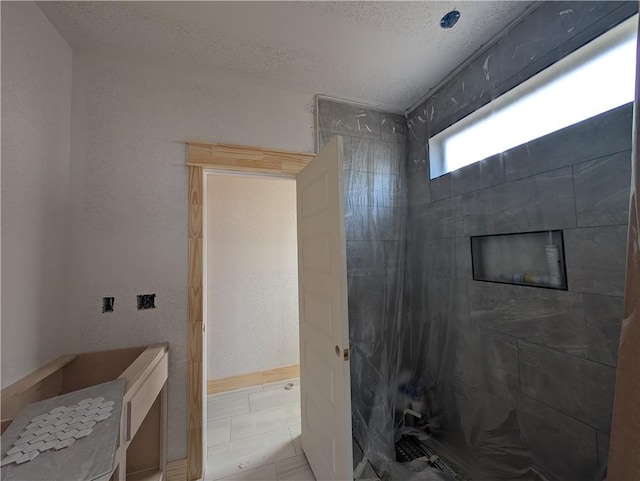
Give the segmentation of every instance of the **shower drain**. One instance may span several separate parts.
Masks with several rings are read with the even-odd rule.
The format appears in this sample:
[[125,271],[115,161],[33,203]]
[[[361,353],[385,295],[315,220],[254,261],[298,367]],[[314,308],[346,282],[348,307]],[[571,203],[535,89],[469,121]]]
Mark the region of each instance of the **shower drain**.
[[424,445],[416,438],[410,435],[404,435],[395,445],[396,457],[396,461],[402,463],[410,462],[416,459],[422,458],[428,462],[432,467],[446,474],[453,476],[456,480],[465,481],[470,481],[470,478],[453,470],[446,461],[441,458],[434,450],[429,447]]

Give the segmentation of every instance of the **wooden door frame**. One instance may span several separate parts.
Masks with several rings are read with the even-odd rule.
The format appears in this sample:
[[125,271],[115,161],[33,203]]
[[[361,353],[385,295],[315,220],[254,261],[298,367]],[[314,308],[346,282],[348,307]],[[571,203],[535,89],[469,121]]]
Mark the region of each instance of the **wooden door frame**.
[[203,346],[204,332],[203,285],[204,277],[203,256],[204,220],[203,215],[204,169],[213,169],[240,172],[296,175],[314,158],[315,154],[227,144],[210,143],[198,141],[186,141],[187,151],[188,187],[188,270],[187,285],[188,301],[187,330],[187,444],[186,481],[195,481],[203,476],[203,388]]

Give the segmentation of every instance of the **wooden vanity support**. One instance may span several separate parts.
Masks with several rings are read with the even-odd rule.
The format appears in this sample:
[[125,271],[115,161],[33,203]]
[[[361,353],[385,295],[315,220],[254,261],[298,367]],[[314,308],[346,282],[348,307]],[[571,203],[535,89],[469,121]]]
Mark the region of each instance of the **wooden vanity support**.
[[49,398],[117,379],[125,379],[126,383],[120,422],[119,445],[113,472],[102,481],[166,481],[168,348],[168,344],[157,344],[151,346],[67,355],[58,358],[1,391],[0,400],[1,427],[2,433],[26,405]]

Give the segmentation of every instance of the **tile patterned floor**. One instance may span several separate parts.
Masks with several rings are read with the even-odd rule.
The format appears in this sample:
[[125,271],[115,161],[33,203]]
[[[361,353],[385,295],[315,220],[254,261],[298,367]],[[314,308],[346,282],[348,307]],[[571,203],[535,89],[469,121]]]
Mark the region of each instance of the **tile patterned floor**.
[[[298,378],[292,380],[262,385],[209,396],[207,404],[207,439],[208,447],[206,481],[316,481],[303,452],[300,440],[300,391]],[[287,391],[284,386],[293,383],[293,389]]]

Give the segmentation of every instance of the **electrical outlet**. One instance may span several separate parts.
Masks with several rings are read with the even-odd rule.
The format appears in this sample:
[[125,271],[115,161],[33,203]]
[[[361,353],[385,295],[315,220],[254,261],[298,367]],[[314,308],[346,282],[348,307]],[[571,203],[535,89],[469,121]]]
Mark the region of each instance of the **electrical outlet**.
[[155,303],[155,298],[156,294],[144,294],[142,295],[137,295],[137,306],[138,310],[151,309],[156,308]]
[[114,311],[114,306],[115,298],[113,297],[103,297],[103,307],[102,311],[103,313],[112,312]]

